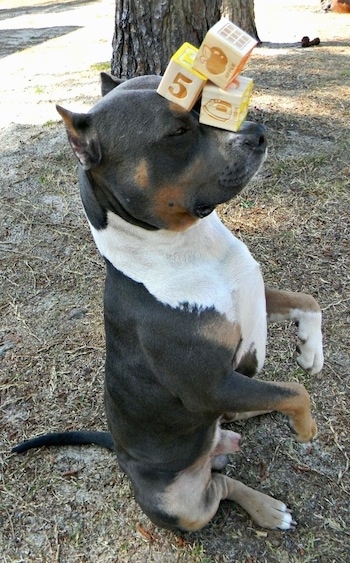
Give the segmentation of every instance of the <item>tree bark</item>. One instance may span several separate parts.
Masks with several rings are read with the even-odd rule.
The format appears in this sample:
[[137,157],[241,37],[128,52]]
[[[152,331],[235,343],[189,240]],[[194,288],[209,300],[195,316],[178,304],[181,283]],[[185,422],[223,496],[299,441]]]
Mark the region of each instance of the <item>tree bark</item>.
[[220,18],[222,13],[226,14],[229,19],[247,31],[246,27],[253,30],[252,21],[253,21],[256,36],[254,17],[254,0],[148,0],[116,0],[115,31],[113,39],[113,52],[111,64],[112,74],[120,78],[127,78],[149,74],[163,74],[173,53],[186,41],[197,47],[201,44],[206,33]]

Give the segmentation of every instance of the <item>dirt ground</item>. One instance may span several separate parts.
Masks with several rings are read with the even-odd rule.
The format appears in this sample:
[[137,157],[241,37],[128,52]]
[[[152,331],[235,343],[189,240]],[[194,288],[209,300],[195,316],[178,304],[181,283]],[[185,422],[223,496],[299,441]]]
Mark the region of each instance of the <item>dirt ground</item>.
[[[212,522],[198,534],[178,534],[154,527],[136,505],[128,479],[119,470],[112,454],[94,447],[45,449],[18,456],[10,454],[11,447],[21,440],[45,432],[76,428],[105,429],[102,388],[103,384],[104,339],[102,319],[103,263],[94,247],[79,201],[75,162],[54,106],[56,102],[71,109],[86,110],[99,98],[99,70],[109,68],[115,3],[111,0],[85,2],[41,0],[25,2],[0,0],[1,144],[0,190],[1,324],[0,343],[1,393],[0,560],[7,563],[58,562],[114,563],[135,562],[325,563],[350,561],[349,413],[349,225],[350,221],[349,150],[350,16],[321,12],[318,0],[302,1],[256,0],[256,21],[263,45],[255,50],[244,74],[256,80],[249,117],[266,124],[270,154],[261,172],[240,197],[219,209],[222,219],[234,233],[245,241],[261,264],[266,281],[273,287],[311,292],[323,309],[325,365],[321,374],[312,377],[300,371],[295,361],[295,328],[287,324],[270,326],[267,362],[262,378],[304,382],[311,395],[320,434],[310,449],[296,443],[283,416],[274,414],[234,425],[245,436],[241,452],[233,456],[225,472],[288,503],[299,526],[291,532],[266,531],[253,524],[245,512],[228,502],[223,502]],[[321,38],[320,46],[302,50],[299,42],[304,35]]]

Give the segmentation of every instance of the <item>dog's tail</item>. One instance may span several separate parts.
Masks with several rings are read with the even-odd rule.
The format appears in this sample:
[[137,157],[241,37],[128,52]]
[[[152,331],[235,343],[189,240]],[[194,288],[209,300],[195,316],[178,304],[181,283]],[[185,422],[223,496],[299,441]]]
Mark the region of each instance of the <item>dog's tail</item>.
[[112,436],[109,432],[97,431],[69,431],[65,432],[51,433],[39,436],[23,442],[12,448],[11,453],[23,453],[30,449],[46,446],[84,445],[97,445],[108,449],[114,452],[114,446]]

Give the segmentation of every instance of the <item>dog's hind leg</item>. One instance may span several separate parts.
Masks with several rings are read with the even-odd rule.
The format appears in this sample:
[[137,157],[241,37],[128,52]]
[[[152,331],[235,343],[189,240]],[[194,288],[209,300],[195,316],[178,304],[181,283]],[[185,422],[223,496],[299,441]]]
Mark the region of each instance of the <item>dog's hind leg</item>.
[[217,441],[210,455],[203,459],[200,464],[196,463],[189,468],[179,473],[175,479],[163,492],[162,505],[166,512],[175,518],[180,528],[191,531],[197,531],[207,524],[215,514],[221,501],[226,499],[234,501],[247,511],[256,524],[271,529],[290,529],[294,524],[290,512],[284,503],[256,490],[250,488],[238,481],[221,474],[212,473],[213,463],[215,468],[215,461],[225,457],[225,454],[232,453],[239,450],[240,435],[234,432],[218,428]]
[[226,499],[234,501],[244,509],[259,526],[270,529],[290,529],[296,524],[293,520],[290,511],[284,503],[249,487],[238,481],[221,474],[213,473],[209,482],[197,473],[185,471],[171,486],[172,491],[168,499],[172,498],[172,504],[168,508],[171,512],[175,510],[179,527],[189,531],[198,531],[210,521],[217,511],[220,501]]
[[222,470],[229,462],[229,458],[228,454],[234,453],[239,450],[239,446],[241,438],[241,435],[237,433],[230,430],[225,430],[219,427],[219,440],[213,451],[212,456],[212,470]]
[[278,528],[284,530],[289,529],[296,524],[293,520],[290,511],[284,503],[249,487],[238,481],[223,475],[213,475],[212,486],[216,495],[222,495],[221,499],[228,499],[234,501],[244,509],[251,517],[255,523],[262,527],[272,529]]
[[[240,440],[240,435],[233,432],[221,429],[221,438],[218,449],[218,452],[214,452],[215,456],[212,463],[212,470],[221,470],[228,464],[230,460],[228,454],[233,453],[233,451],[237,451],[238,448],[231,449],[231,448],[224,445],[225,444],[224,433],[227,432],[231,432],[231,434],[235,434],[239,437],[237,443],[238,445]],[[247,419],[258,416],[271,413],[271,410],[266,410],[262,411],[251,411],[239,413],[226,413],[221,417],[220,422],[224,424],[231,423],[231,422],[247,420]],[[233,441],[233,435],[229,441],[232,445]]]

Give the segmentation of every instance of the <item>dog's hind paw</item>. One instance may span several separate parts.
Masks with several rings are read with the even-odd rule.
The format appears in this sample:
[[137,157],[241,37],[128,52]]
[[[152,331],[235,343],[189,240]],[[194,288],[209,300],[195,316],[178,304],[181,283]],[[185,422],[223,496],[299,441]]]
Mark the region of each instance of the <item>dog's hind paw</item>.
[[286,530],[293,529],[297,523],[293,519],[291,512],[284,503],[271,497],[264,495],[268,499],[264,501],[264,505],[263,509],[259,515],[259,518],[254,518],[257,523],[264,528]]
[[299,341],[297,348],[299,355],[297,361],[300,367],[313,375],[319,373],[323,366],[324,357],[323,353],[321,325],[321,312],[310,312],[300,311],[298,322],[298,332],[297,334]]
[[250,515],[256,524],[264,528],[286,530],[293,529],[297,524],[293,518],[290,510],[283,502],[258,491],[254,491],[254,501],[251,506],[244,506],[244,507]]

